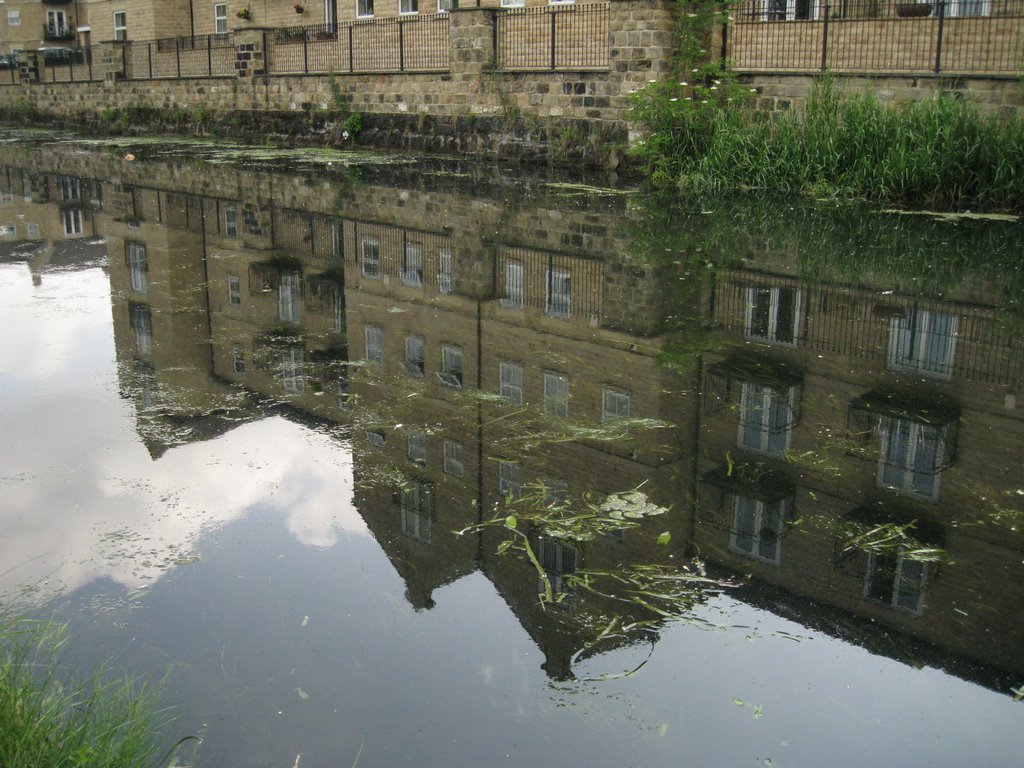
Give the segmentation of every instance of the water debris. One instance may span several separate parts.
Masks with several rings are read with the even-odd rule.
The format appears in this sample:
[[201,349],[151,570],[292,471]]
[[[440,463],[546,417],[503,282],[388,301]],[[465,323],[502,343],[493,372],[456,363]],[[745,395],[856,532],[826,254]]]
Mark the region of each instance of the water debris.
[[300,699],[304,701],[309,699],[310,695],[304,691],[300,686],[295,689]]
[[306,627],[309,623],[309,616],[307,615],[308,616],[304,616],[302,621],[301,624],[302,627]]
[[199,556],[185,556],[176,559],[171,562],[175,565],[187,565],[201,561]]

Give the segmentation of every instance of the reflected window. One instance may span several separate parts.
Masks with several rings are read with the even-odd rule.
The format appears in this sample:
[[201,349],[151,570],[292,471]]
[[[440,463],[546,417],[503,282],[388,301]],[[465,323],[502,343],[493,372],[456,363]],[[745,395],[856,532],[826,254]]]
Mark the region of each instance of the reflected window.
[[754,287],[748,289],[748,297],[745,320],[745,332],[747,336],[777,343],[791,345],[796,344],[801,298],[799,289],[790,287]]
[[738,432],[738,444],[744,448],[777,455],[783,454],[789,447],[793,418],[794,388],[780,389],[752,382],[743,382],[741,396],[741,414]]
[[304,362],[304,353],[302,348],[297,346],[291,346],[281,352],[279,372],[282,386],[285,393],[291,395],[301,395],[304,391],[304,378],[303,374]]
[[498,460],[498,466],[499,470],[498,477],[498,487],[499,493],[503,499],[518,499],[522,494],[522,489],[521,472],[520,467],[517,463],[503,460]]
[[419,244],[411,243],[406,243],[404,248],[402,268],[400,274],[401,279],[404,284],[409,287],[418,288],[422,287],[422,249]]
[[450,249],[441,249],[438,253],[438,268],[437,283],[439,292],[446,295],[452,291],[452,254]]
[[560,269],[549,269],[547,275],[546,313],[551,316],[565,319],[570,316],[571,300],[571,275],[568,270]]
[[376,448],[384,448],[386,440],[385,434],[381,431],[369,431],[365,433],[367,442],[372,446]]
[[566,480],[559,478],[546,477],[539,480],[543,490],[543,498],[542,502],[543,506],[551,508],[564,506],[568,501],[568,484]]
[[365,341],[365,359],[369,362],[375,365],[381,365],[383,362],[383,332],[381,328],[377,326],[366,326],[364,331]]
[[139,242],[129,241],[126,245],[127,256],[132,290],[138,293],[145,293],[147,289],[148,260],[145,245]]
[[233,371],[237,374],[244,374],[246,370],[245,353],[244,347],[240,345],[235,345],[232,350],[233,356]]
[[510,260],[505,262],[505,273],[504,296],[499,302],[502,307],[513,309],[522,309],[524,298],[524,267],[521,261]]
[[517,364],[509,362],[500,362],[500,393],[501,397],[510,402],[516,404],[523,404],[523,370],[521,366]]
[[451,440],[444,440],[443,449],[443,471],[447,474],[460,479],[464,477],[464,449],[462,444]]
[[224,233],[227,238],[238,238],[237,212],[237,206],[234,204],[226,204],[224,208]]
[[927,563],[908,559],[901,555],[869,553],[864,588],[864,598],[909,612],[920,613],[923,607],[923,595],[927,573]]
[[416,540],[429,544],[431,540],[431,527],[433,511],[433,492],[427,485],[420,484],[402,489],[401,497],[402,519],[402,530],[404,534]]
[[544,372],[544,409],[547,414],[555,417],[564,418],[568,417],[569,397],[569,377],[563,374],[550,372]]
[[734,496],[733,525],[730,537],[730,548],[734,551],[754,559],[778,565],[781,559],[780,539],[786,504],[785,500],[766,502],[742,495]]
[[153,344],[152,313],[150,305],[133,303],[129,305],[131,326],[135,334],[136,347],[138,354],[147,355],[151,353]]
[[[576,549],[563,541],[550,537],[541,536],[538,541],[537,557],[551,585],[552,593],[559,594],[566,592],[569,586],[568,580],[577,570],[579,557]],[[544,585],[542,581],[539,586],[539,591],[544,592]]]
[[405,358],[403,364],[404,369],[408,375],[418,378],[424,377],[425,363],[424,342],[422,338],[411,336],[405,338]]
[[380,278],[380,243],[378,239],[374,238],[362,238],[360,247],[361,251],[361,270],[363,277],[374,279]]
[[419,428],[410,428],[407,433],[407,458],[412,461],[419,463],[425,463],[427,455],[426,442],[426,434],[424,430]]
[[933,501],[938,497],[939,485],[939,473],[943,461],[944,427],[933,426],[895,417],[883,417],[880,421],[879,428],[881,435],[881,456],[877,477],[879,486],[919,496]]
[[27,234],[30,239],[37,239],[40,237],[40,233],[39,224],[32,222],[27,222]]
[[228,275],[228,292],[229,304],[232,306],[241,306],[241,288],[240,277],[235,275]]
[[950,378],[953,372],[954,354],[958,320],[956,316],[914,308],[907,309],[906,316],[894,318],[890,329],[889,356],[890,367],[900,370],[910,370],[940,378]]
[[59,181],[60,199],[63,201],[74,201],[82,199],[81,182],[79,178],[70,176],[60,176]]
[[462,350],[459,346],[444,345],[442,348],[442,367],[438,375],[443,384],[450,387],[461,388],[463,384],[463,373]]
[[300,322],[301,291],[301,278],[297,272],[286,272],[281,274],[278,292],[278,310],[279,320],[296,324]]
[[61,212],[64,234],[70,236],[82,234],[84,229],[83,218],[83,210],[75,208],[73,209],[66,209]]
[[602,390],[602,421],[610,421],[620,419],[628,418],[630,414],[630,393],[606,388]]

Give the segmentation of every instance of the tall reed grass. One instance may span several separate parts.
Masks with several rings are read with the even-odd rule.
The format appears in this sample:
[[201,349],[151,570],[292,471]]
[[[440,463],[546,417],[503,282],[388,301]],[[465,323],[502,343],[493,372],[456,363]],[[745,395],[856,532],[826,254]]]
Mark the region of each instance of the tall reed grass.
[[158,738],[168,719],[157,710],[155,691],[122,676],[112,676],[103,668],[84,681],[66,673],[58,663],[58,655],[65,642],[63,628],[51,624],[7,619],[0,616],[0,767],[5,768],[139,768],[156,765],[160,759]]

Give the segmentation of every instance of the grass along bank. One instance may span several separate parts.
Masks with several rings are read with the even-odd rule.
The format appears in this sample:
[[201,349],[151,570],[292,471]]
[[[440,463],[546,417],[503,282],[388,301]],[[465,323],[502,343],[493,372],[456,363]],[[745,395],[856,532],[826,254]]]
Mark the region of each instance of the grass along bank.
[[158,709],[155,689],[101,669],[85,680],[69,675],[59,664],[59,653],[67,640],[63,628],[56,625],[0,616],[0,767],[5,768],[141,768],[168,764],[175,750],[161,744],[160,735],[169,721],[167,713]]
[[980,114],[974,106],[949,96],[900,106],[882,104],[871,94],[854,95],[842,93],[827,75],[815,83],[804,110],[772,118],[752,110],[735,87],[726,98],[709,94],[705,84],[694,96],[665,95],[665,87],[646,89],[635,96],[636,114],[653,132],[637,151],[651,179],[658,184],[676,184],[700,192],[740,189],[759,189],[816,196],[860,198],[937,209],[1024,210],[1024,120],[1019,113],[1007,118]]

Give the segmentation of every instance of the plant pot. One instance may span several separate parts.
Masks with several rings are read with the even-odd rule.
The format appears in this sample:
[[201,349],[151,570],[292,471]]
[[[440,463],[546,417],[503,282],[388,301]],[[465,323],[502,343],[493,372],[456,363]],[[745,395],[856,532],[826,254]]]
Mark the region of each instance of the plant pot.
[[896,10],[897,16],[901,18],[921,18],[931,15],[933,7],[931,3],[902,3],[897,5]]

